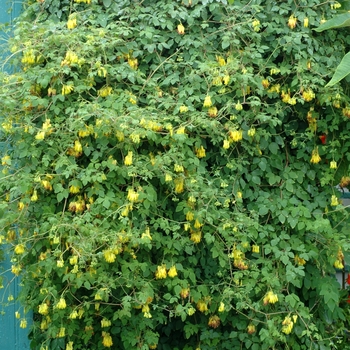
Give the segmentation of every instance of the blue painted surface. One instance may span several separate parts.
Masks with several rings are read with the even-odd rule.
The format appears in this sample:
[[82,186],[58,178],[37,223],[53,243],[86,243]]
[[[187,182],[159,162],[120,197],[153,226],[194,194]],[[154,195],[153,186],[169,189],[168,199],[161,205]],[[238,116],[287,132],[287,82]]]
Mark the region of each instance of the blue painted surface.
[[[29,350],[28,331],[30,324],[31,315],[25,315],[23,309],[15,300],[20,288],[18,279],[15,279],[11,271],[11,263],[9,258],[5,253],[5,260],[0,262],[0,273],[3,279],[3,286],[0,290],[0,350]],[[20,13],[21,7],[21,2],[19,1],[0,0],[0,23],[11,24],[16,16]],[[22,319],[26,319],[28,324],[27,329],[20,328],[20,324]],[[6,145],[0,143],[0,157],[4,153]],[[17,311],[19,314],[19,318],[15,317]]]

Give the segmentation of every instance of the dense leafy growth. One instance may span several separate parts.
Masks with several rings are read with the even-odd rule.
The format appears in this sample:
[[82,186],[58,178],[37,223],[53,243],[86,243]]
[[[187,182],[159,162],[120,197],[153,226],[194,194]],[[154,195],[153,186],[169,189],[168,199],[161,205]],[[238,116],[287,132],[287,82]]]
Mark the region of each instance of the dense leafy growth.
[[[13,247],[13,274],[22,278],[22,300],[25,310],[34,310],[34,320],[31,332],[32,349],[202,349],[318,349],[343,348],[343,336],[347,323],[346,298],[334,276],[336,268],[342,268],[349,243],[345,236],[347,213],[340,204],[341,189],[349,185],[350,101],[347,84],[324,88],[350,45],[346,29],[317,33],[313,29],[342,10],[338,2],[313,0],[263,1],[166,0],[74,1],[43,0],[26,4],[9,41],[9,62],[18,69],[12,74],[3,74],[0,90],[1,140],[11,145],[2,157],[0,223],[3,230],[1,241]],[[26,316],[21,310],[22,327]]]

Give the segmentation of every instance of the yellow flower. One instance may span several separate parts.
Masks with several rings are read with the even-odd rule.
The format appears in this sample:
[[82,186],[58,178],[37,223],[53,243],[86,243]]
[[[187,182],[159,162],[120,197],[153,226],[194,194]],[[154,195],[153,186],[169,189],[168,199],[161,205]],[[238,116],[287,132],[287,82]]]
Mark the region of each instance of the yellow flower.
[[229,140],[225,139],[223,142],[223,147],[224,149],[228,149],[230,147],[230,143]]
[[238,111],[241,111],[243,108],[242,104],[239,102],[235,105],[235,109]]
[[62,296],[56,305],[56,308],[59,309],[65,309],[66,307],[66,302],[64,298]]
[[310,89],[303,91],[302,95],[303,99],[307,102],[309,102],[315,98],[315,93]]
[[260,21],[256,19],[252,22],[252,23],[254,31],[258,32],[260,29]]
[[57,267],[62,268],[60,267],[64,267],[64,260],[60,260],[62,259],[56,261],[56,263]]
[[306,263],[305,259],[301,258],[297,255],[295,255],[294,260],[297,265],[302,266],[306,264]]
[[230,139],[235,142],[241,141],[243,137],[243,133],[242,130],[232,130],[234,131],[230,131],[229,134]]
[[156,279],[165,279],[167,276],[166,266],[164,264],[160,266],[157,266],[157,270],[155,274]]
[[253,245],[252,248],[252,252],[255,253],[259,253],[260,251],[260,247],[257,245]]
[[202,236],[201,231],[191,231],[191,233],[190,240],[192,241],[196,244],[200,243],[201,239]]
[[339,202],[337,196],[333,195],[331,197],[331,206],[335,206],[339,205]]
[[127,199],[131,202],[136,202],[138,199],[139,195],[140,194],[132,189],[129,189],[128,192]]
[[306,16],[303,21],[303,24],[306,29],[309,25],[309,20]]
[[152,237],[150,233],[150,229],[148,226],[143,234],[142,232],[141,239],[147,239],[152,240]]
[[67,23],[67,28],[71,30],[72,29],[73,29],[77,26],[77,22],[76,15],[75,13],[70,15],[69,15]]
[[18,204],[18,208],[21,212],[23,210],[25,206],[23,202],[19,202]]
[[223,78],[223,81],[224,85],[228,85],[230,81],[230,76],[229,75],[225,75]]
[[34,202],[38,200],[38,197],[37,192],[38,191],[34,190],[32,195],[30,199],[30,200]]
[[116,257],[115,253],[111,250],[106,250],[103,252],[104,258],[107,261],[105,262],[111,263],[115,262],[116,258]]
[[69,341],[66,346],[66,349],[64,350],[73,350],[73,341]]
[[182,193],[184,190],[184,182],[183,178],[177,178],[174,180],[175,186],[175,193]]
[[337,167],[337,162],[333,160],[333,161],[330,162],[330,168],[332,169],[336,169]]
[[185,32],[185,28],[181,23],[177,26],[177,30],[180,35],[183,35]]
[[73,310],[69,316],[70,319],[74,319],[78,318],[78,313],[75,309],[74,312]]
[[63,95],[67,95],[71,93],[74,89],[74,86],[72,85],[62,85],[62,87],[61,94]]
[[48,305],[44,302],[45,303],[40,304],[38,308],[38,313],[42,315],[47,315],[49,313],[49,309]]
[[220,302],[218,310],[219,314],[220,313],[225,311],[225,304],[222,302]]
[[316,164],[320,162],[321,161],[321,157],[319,155],[318,150],[316,147],[312,152],[312,154],[310,162],[314,164]]
[[78,256],[76,255],[72,256],[69,258],[69,263],[72,265],[76,265],[78,262]]
[[26,328],[27,327],[27,323],[26,319],[21,319],[20,324],[20,328]]
[[292,29],[294,29],[296,26],[297,22],[297,18],[293,15],[291,15],[288,20],[288,26]]
[[35,139],[39,141],[40,141],[44,139],[45,137],[45,131],[40,131],[36,134]]
[[112,94],[112,87],[106,86],[102,87],[102,88],[98,90],[98,96],[102,97],[106,97]]
[[194,215],[193,212],[189,211],[186,213],[186,219],[187,221],[191,221],[194,219]]
[[213,118],[217,116],[218,112],[218,111],[217,107],[213,106],[209,108],[208,111],[208,115]]
[[206,302],[205,301],[201,299],[201,300],[198,301],[196,305],[197,309],[201,312],[203,313],[207,311],[208,311],[208,307]]
[[23,244],[18,244],[20,245],[16,245],[14,249],[15,254],[21,255],[22,254],[25,252],[25,248]]
[[197,150],[196,148],[196,153],[195,151],[197,157],[200,158],[204,158],[206,156],[206,152],[203,146],[201,145]]
[[179,109],[180,113],[184,113],[188,111],[188,107],[184,105],[180,106]]
[[80,188],[77,186],[72,185],[69,189],[69,192],[73,194],[79,193],[80,192]]
[[168,276],[171,278],[175,278],[173,277],[177,276],[177,270],[175,265],[174,265],[169,269],[168,274]]
[[334,267],[338,269],[343,269],[344,267],[343,263],[338,258],[334,263]]
[[276,294],[271,291],[267,292],[263,300],[264,305],[270,304],[274,304],[274,303],[278,302],[278,298],[277,294]]
[[250,323],[247,327],[247,333],[250,334],[254,334],[256,332],[256,328],[254,324]]
[[62,338],[65,337],[65,327],[60,327],[59,332],[57,335],[58,338]]
[[131,165],[132,165],[133,161],[133,153],[132,151],[128,151],[128,153],[124,160],[124,164],[128,166]]
[[137,69],[138,65],[138,59],[136,58],[129,57],[128,59],[128,63],[131,68],[135,70]]
[[203,105],[203,107],[204,107],[208,108],[212,106],[212,103],[211,98],[208,94],[205,98]]
[[192,316],[195,312],[196,310],[192,307],[191,307],[186,310],[188,311],[186,311],[189,316]]
[[15,313],[15,316],[18,320],[20,318],[20,314],[17,310]]
[[253,137],[254,137],[254,136],[256,132],[255,128],[250,128],[247,133],[249,135],[247,136]]
[[282,332],[286,334],[290,334],[293,328],[294,323],[293,322],[290,316],[286,316],[282,323],[283,327],[282,328]]
[[172,176],[171,175],[167,173],[166,175],[165,173],[165,182],[169,182],[173,180]]
[[219,65],[219,66],[223,66],[227,64],[226,63],[225,59],[221,56],[216,56],[217,61]]
[[184,167],[182,165],[176,164],[174,166],[174,171],[177,172],[182,172],[184,171]]
[[111,326],[111,321],[105,318],[104,317],[101,321],[101,327],[103,328]]

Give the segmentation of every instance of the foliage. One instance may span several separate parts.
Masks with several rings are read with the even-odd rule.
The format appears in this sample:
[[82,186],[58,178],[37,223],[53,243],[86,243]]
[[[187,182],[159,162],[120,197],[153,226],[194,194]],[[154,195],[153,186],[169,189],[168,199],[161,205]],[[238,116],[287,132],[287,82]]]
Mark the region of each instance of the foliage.
[[17,22],[9,45],[12,53],[8,60],[19,70],[12,74],[3,74],[1,87],[2,141],[12,143],[2,160],[0,222],[3,229],[2,241],[13,248],[12,272],[22,278],[22,303],[35,314],[31,335],[33,349],[102,349],[108,347],[123,349],[319,349],[342,348],[348,312],[342,304],[345,297],[334,277],[335,267],[342,269],[349,242],[345,234],[347,213],[340,204],[340,190],[349,184],[350,136],[349,132],[350,100],[347,86],[324,87],[349,46],[349,38],[343,30],[318,33],[311,29],[336,14],[335,4],[316,0],[230,2],[209,0],[79,1],[73,2],[52,0],[28,3]]

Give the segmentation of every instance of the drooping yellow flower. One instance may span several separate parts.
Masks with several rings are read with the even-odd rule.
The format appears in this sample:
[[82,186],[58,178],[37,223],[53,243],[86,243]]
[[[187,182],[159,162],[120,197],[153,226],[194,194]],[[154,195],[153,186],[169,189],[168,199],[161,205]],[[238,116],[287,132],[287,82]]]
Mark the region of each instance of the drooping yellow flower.
[[20,324],[20,328],[24,328],[23,329],[27,327],[27,323],[26,319],[21,319]]
[[243,105],[239,102],[237,102],[235,106],[235,108],[237,111],[241,111],[243,109]]
[[305,17],[303,21],[303,25],[306,29],[309,25],[309,21],[308,17]]
[[252,245],[252,252],[255,253],[259,253],[260,251],[260,247],[257,245]]
[[200,158],[204,158],[206,156],[206,152],[203,146],[201,145],[195,152],[197,157]]
[[115,262],[116,258],[116,255],[112,250],[108,249],[103,252],[104,258],[107,261],[105,262],[111,263]]
[[174,188],[175,193],[179,193],[178,194],[183,192],[184,190],[184,182],[183,178],[179,177],[174,180],[175,186],[175,190]]
[[101,321],[101,327],[103,328],[111,326],[111,321],[105,318],[104,317]]
[[72,13],[74,14],[69,15],[67,23],[67,28],[71,30],[75,28],[77,26],[77,22],[76,13]]
[[40,304],[38,308],[38,313],[42,315],[47,315],[49,313],[49,309],[48,305],[44,302],[45,303]]
[[225,59],[221,56],[216,56],[216,59],[220,67],[221,66],[227,65],[226,64],[226,63]]
[[19,244],[15,246],[14,250],[15,254],[21,255],[22,254],[25,252],[25,248],[23,244]]
[[185,31],[185,27],[180,23],[177,27],[177,31],[180,35],[184,35]]
[[108,86],[106,86],[102,87],[102,88],[98,90],[98,96],[102,97],[106,97],[112,94],[112,87]]
[[334,267],[337,269],[343,269],[344,267],[343,263],[338,258],[334,263]]
[[57,267],[62,268],[60,267],[64,267],[64,260],[60,259],[56,261],[56,263]]
[[139,194],[138,192],[134,191],[135,190],[131,188],[131,189],[128,190],[127,199],[131,202],[136,202],[138,200]]
[[74,345],[73,341],[69,341],[66,346],[66,349],[64,350],[73,350],[73,343]]
[[133,161],[133,153],[132,151],[128,151],[128,153],[126,157],[125,155],[124,164],[128,166],[131,165],[132,165]]
[[184,105],[181,105],[179,108],[180,113],[186,113],[188,111],[188,107]]
[[250,334],[254,334],[256,332],[256,328],[254,324],[250,323],[247,327],[247,333]]
[[70,185],[69,191],[70,193],[75,194],[80,192],[80,190],[79,186],[76,186],[72,185],[71,187]]
[[272,291],[268,291],[265,296],[263,300],[264,305],[271,304],[276,304],[274,303],[278,302],[278,298],[277,294],[273,293]]
[[38,197],[37,192],[38,191],[34,190],[32,195],[30,199],[33,203],[34,202],[38,200]]
[[69,263],[72,265],[76,265],[78,262],[78,256],[76,255],[74,255],[69,258]]
[[315,93],[310,89],[306,90],[304,90],[302,94],[303,99],[307,102],[309,102],[315,98]]
[[224,85],[228,85],[230,81],[230,77],[227,73],[226,75],[224,75],[222,79],[224,84]]
[[318,150],[316,147],[312,152],[312,154],[310,162],[314,164],[318,164],[321,160],[321,157],[319,155]]
[[200,243],[202,236],[202,235],[201,231],[191,231],[191,233],[190,240],[196,244]]
[[138,60],[137,58],[129,57],[128,59],[128,63],[131,68],[135,70],[137,69],[138,65]]
[[333,160],[333,161],[330,162],[330,168],[332,169],[336,169],[337,167],[337,162]]
[[282,323],[282,332],[286,334],[290,334],[293,328],[294,323],[293,322],[290,316],[286,316]]
[[148,226],[143,234],[142,232],[141,239],[147,239],[152,240],[152,237],[150,233],[150,229]]
[[74,89],[74,86],[71,84],[67,84],[69,85],[62,85],[62,87],[61,94],[63,95],[67,95],[71,93]]
[[200,299],[197,303],[196,306],[199,311],[203,313],[207,311],[208,311],[208,306],[206,302],[204,300]]
[[222,302],[220,302],[218,310],[219,313],[221,313],[225,311],[225,304]]
[[230,147],[230,143],[229,140],[225,139],[223,142],[223,147],[224,149],[228,149]]
[[213,118],[217,116],[218,115],[218,111],[217,107],[213,106],[209,108],[207,113],[208,113],[209,116]]
[[65,309],[67,305],[66,306],[66,302],[64,298],[62,296],[58,302],[57,301],[56,308],[59,309]]
[[175,265],[174,265],[169,269],[168,274],[168,276],[171,278],[175,278],[173,277],[177,276],[177,270]]
[[297,265],[302,266],[306,264],[306,260],[302,258],[297,255],[295,255],[294,260]]
[[35,139],[39,141],[44,140],[45,136],[45,131],[40,131],[36,134]]
[[243,131],[241,130],[232,130],[234,131],[230,131],[229,134],[230,139],[234,142],[238,142],[242,140],[243,136]]
[[57,335],[58,338],[62,338],[65,337],[66,333],[65,332],[65,327],[60,327],[59,331]]
[[336,195],[332,195],[331,198],[331,206],[335,206],[339,205],[339,201]]
[[182,165],[178,164],[174,164],[174,171],[177,172],[182,172],[184,171],[184,167]]
[[210,95],[207,95],[205,98],[203,105],[203,107],[208,108],[212,106],[212,103]]
[[260,30],[260,21],[256,19],[255,20],[254,19],[252,23],[253,27],[253,28],[255,32],[259,32]]
[[294,29],[296,26],[297,22],[297,18],[293,15],[291,15],[288,20],[288,26],[292,29]]
[[163,265],[157,266],[157,271],[156,269],[155,275],[156,279],[165,279],[167,276],[167,272],[166,267],[163,263]]
[[256,132],[256,129],[254,128],[250,128],[247,133],[249,137],[254,137]]

